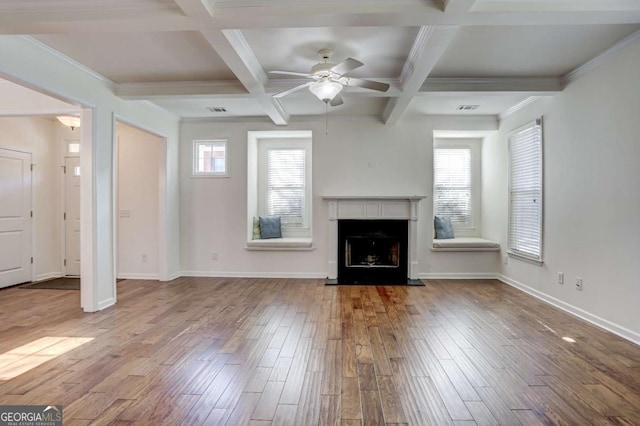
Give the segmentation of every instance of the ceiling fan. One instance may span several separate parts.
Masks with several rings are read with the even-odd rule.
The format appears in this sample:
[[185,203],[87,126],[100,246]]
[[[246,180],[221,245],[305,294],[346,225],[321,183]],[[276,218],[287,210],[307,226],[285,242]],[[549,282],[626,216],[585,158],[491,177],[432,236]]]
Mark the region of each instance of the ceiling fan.
[[317,98],[332,106],[336,106],[344,104],[340,94],[344,86],[355,86],[382,92],[386,92],[389,88],[388,84],[370,80],[348,77],[347,74],[363,65],[363,63],[353,58],[348,58],[337,64],[328,62],[333,53],[332,49],[322,49],[317,53],[324,61],[314,65],[309,74],[287,71],[271,71],[270,74],[279,74],[300,76],[312,79],[311,81],[273,95],[276,99],[307,87]]

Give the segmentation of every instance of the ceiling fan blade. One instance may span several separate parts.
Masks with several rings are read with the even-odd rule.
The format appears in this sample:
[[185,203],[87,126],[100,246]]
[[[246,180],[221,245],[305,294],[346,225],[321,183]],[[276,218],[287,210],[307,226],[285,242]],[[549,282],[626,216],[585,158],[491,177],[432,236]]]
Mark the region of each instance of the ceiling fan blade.
[[280,98],[294,92],[298,91],[307,87],[313,83],[314,82],[309,82],[304,84],[303,84],[275,94],[272,96],[275,98]]
[[343,104],[344,103],[342,98],[340,94],[338,94],[328,103],[332,106],[338,106]]
[[364,65],[359,61],[352,58],[348,58],[343,61],[337,64],[330,70],[341,76],[346,74]]
[[310,77],[310,74],[306,73],[302,73],[287,71],[281,71],[275,70],[277,71],[270,71],[269,74],[277,74],[290,75],[306,77]]
[[356,78],[349,78],[348,85],[360,87],[378,91],[382,92],[386,92],[390,86],[389,84],[368,80]]

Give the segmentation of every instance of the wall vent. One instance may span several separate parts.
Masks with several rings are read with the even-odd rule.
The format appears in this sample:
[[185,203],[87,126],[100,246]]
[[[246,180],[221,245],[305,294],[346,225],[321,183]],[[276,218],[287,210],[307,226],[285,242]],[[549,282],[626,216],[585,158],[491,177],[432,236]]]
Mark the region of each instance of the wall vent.
[[218,113],[222,113],[227,112],[227,109],[224,107],[207,107],[208,110],[212,112]]
[[479,105],[459,105],[457,108],[458,111],[470,111],[475,110],[479,108]]

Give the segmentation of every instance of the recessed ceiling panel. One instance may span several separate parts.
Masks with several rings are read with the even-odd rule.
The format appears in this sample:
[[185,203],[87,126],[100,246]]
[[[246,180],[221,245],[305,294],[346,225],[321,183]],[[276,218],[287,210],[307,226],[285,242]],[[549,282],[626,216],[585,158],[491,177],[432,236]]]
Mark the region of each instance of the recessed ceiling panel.
[[599,54],[621,39],[637,30],[640,26],[636,25],[583,25],[581,26],[521,26],[469,27],[461,28],[455,38],[431,73],[429,77],[540,77],[561,76],[573,70]]
[[198,32],[154,32],[150,33],[94,33],[78,35],[45,35],[36,37],[44,43],[108,78],[118,83],[176,81],[194,80],[199,81],[224,80],[236,79],[234,75],[214,50]]
[[[398,78],[419,29],[411,27],[340,27],[338,28],[295,28],[273,29],[255,29],[243,30],[244,35],[263,68],[267,72],[275,70],[283,70],[308,73],[313,65],[321,61],[317,51],[326,48],[331,48],[335,52],[329,62],[337,63],[348,57],[354,58],[364,63],[364,66],[352,72],[351,76],[363,78]],[[269,75],[269,78],[279,78],[274,75]]]

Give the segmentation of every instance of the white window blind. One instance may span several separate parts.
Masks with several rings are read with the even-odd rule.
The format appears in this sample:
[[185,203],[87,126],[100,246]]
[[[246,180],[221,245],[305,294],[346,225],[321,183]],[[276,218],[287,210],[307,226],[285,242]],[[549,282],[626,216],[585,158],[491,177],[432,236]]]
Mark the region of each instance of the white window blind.
[[509,248],[512,253],[538,261],[542,261],[542,197],[543,193],[542,180],[542,133],[541,120],[539,119],[509,134],[508,140],[509,162]]
[[269,215],[281,216],[282,222],[290,226],[302,226],[305,213],[305,196],[306,188],[305,184],[306,170],[305,158],[306,154],[305,149],[269,149],[267,155],[267,191],[266,198],[267,211]]
[[470,147],[451,147],[443,148],[437,146],[434,150],[434,209],[435,215],[449,217],[456,228],[469,228],[473,227],[472,202],[472,156]]

